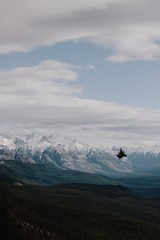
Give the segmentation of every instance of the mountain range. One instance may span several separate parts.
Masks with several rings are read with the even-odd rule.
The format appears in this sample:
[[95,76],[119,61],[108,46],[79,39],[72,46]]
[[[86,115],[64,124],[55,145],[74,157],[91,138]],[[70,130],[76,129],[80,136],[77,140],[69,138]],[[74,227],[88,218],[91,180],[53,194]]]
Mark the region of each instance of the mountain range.
[[74,170],[82,172],[91,173],[101,174],[109,176],[119,175],[126,174],[132,175],[133,174],[154,172],[155,174],[160,172],[160,147],[159,145],[147,147],[142,146],[134,148],[123,147],[127,155],[128,156],[119,160],[116,155],[119,151],[119,147],[114,146],[110,148],[106,146],[98,147],[92,147],[88,145],[83,144],[72,138],[65,136],[60,136],[50,135],[46,136],[39,133],[32,133],[25,136],[20,136],[0,137],[0,165],[3,166],[7,164],[7,161],[14,161],[27,164],[50,164],[54,169],[65,170]]

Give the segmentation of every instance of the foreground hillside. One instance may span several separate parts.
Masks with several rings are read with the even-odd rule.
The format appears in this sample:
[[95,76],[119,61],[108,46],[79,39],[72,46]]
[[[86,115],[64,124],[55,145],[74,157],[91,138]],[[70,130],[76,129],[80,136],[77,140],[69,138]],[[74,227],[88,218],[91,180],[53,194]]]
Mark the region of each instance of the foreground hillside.
[[0,234],[0,239],[13,240],[46,240],[50,239],[59,240],[118,240],[158,240],[160,235],[160,202],[157,200],[150,201],[141,199],[128,189],[120,186],[79,184],[58,185],[47,187],[24,185],[26,186],[17,186],[6,184],[0,184],[0,223],[1,227]]

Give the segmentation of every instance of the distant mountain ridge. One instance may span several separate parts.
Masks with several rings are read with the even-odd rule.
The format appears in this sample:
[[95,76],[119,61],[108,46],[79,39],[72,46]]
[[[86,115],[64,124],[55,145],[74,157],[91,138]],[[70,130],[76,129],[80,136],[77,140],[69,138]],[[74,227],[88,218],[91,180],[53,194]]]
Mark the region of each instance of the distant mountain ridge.
[[47,136],[44,136],[38,133],[33,133],[23,137],[13,137],[9,139],[1,138],[0,145],[1,152],[0,153],[0,159],[4,161],[5,160],[15,160],[20,162],[36,164],[36,163],[41,164],[49,163],[53,164],[56,168],[69,170],[76,170],[85,172],[96,173],[105,173],[108,171],[132,172],[132,167],[128,160],[126,159],[120,162],[115,156],[108,152],[103,149],[93,148],[87,145],[80,143],[74,139],[64,136],[55,136],[51,135]]
[[24,163],[37,164],[52,164],[56,169],[67,170],[75,170],[84,172],[110,175],[119,174],[130,174],[138,172],[146,172],[151,170],[160,169],[160,146],[154,146],[147,148],[144,147],[130,148],[125,147],[124,149],[127,155],[127,158],[123,158],[119,160],[116,155],[119,149],[118,147],[114,147],[110,148],[106,147],[92,147],[88,145],[80,143],[76,140],[66,136],[59,136],[51,135],[45,136],[39,133],[33,133],[22,137],[16,136],[12,136],[9,138],[0,137],[0,165],[6,164],[6,161],[11,160]]

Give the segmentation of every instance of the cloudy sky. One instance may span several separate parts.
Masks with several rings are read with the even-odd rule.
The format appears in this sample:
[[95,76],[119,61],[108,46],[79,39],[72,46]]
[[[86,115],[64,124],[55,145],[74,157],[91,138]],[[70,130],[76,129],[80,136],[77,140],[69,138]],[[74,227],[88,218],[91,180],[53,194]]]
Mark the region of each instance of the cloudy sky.
[[0,105],[0,131],[2,135],[7,133],[25,133],[36,131],[68,135],[76,138],[82,142],[97,145],[116,145],[160,144],[160,0],[153,0],[76,0],[0,0]]

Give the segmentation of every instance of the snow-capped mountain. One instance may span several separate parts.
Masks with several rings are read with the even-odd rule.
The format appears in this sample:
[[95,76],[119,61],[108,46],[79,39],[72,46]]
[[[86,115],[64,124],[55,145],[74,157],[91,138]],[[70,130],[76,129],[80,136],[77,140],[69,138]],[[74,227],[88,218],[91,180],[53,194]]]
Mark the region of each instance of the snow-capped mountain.
[[14,143],[11,139],[4,138],[0,136],[0,149],[4,149],[5,148],[9,150],[10,151],[14,149],[16,149],[16,145]]
[[18,136],[11,136],[10,138],[6,138],[0,137],[0,160],[4,162],[6,160],[12,160],[24,163],[37,164],[41,164],[50,163],[57,169],[68,170],[76,170],[84,172],[109,174],[122,173],[133,173],[139,171],[160,167],[160,146],[156,146],[148,148],[143,147],[135,148],[124,148],[127,154],[127,158],[123,158],[119,160],[116,155],[120,147],[111,147],[113,148],[103,147],[99,148],[91,147],[85,144],[80,143],[74,139],[66,136],[57,136],[51,135],[45,136],[39,133],[32,133],[28,135],[20,137]]

